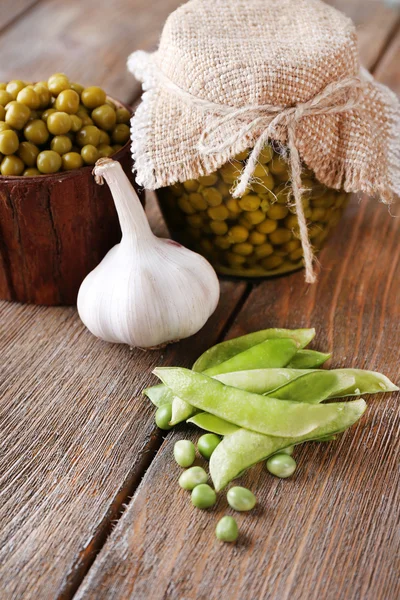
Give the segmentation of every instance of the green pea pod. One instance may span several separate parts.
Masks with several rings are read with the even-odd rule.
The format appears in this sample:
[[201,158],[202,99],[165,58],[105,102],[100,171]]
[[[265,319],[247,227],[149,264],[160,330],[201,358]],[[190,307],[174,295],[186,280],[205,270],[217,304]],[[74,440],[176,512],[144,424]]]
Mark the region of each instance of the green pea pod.
[[332,421],[319,426],[311,432],[300,436],[286,437],[274,437],[253,432],[242,428],[231,434],[224,437],[213,453],[210,460],[210,473],[216,492],[221,490],[241,473],[260,461],[264,461],[270,456],[287,447],[320,438],[326,438],[347,429],[361,417],[367,407],[363,398],[343,404],[342,409]]
[[[347,374],[341,371],[308,371],[302,376],[275,390],[267,395],[282,400],[291,400],[297,402],[306,402],[310,404],[317,404],[328,398],[341,396],[355,385],[355,377]],[[189,418],[193,415],[195,410],[190,404],[175,396],[172,405],[172,413],[171,426]]]
[[331,358],[331,353],[322,353],[317,351],[311,350],[299,350],[293,358],[288,365],[289,368],[302,369],[311,369],[319,367],[329,359]]
[[200,412],[186,421],[189,423],[191,423],[209,432],[224,436],[232,433],[240,429],[239,427],[222,419],[221,418],[206,412]]
[[268,339],[288,338],[292,338],[296,343],[299,348],[304,348],[315,337],[315,328],[310,329],[299,329],[295,330],[283,329],[268,329],[255,332],[219,343],[206,351],[197,359],[192,368],[197,372],[203,372],[208,369],[216,366],[232,358],[236,355],[245,351],[252,347],[261,343]]
[[[296,340],[289,338],[280,338],[278,337],[265,340],[259,344],[251,346],[239,354],[233,356],[225,361],[207,369],[206,374],[213,375],[234,371],[246,370],[251,368],[256,369],[259,367],[283,367],[295,356],[298,346]],[[181,403],[175,402],[175,409],[172,395],[163,385],[158,385],[146,389],[142,392],[158,407],[163,404],[172,402],[173,408],[172,419],[172,423],[176,424],[189,417],[187,405],[186,407]],[[310,332],[315,330],[297,330],[301,332],[306,331]],[[288,331],[286,330],[272,330],[275,331]]]
[[302,402],[306,402],[312,404],[317,404],[329,398],[345,395],[348,390],[354,387],[356,382],[355,377],[344,372],[339,371],[317,370],[306,374],[273,391],[267,395],[278,399]]
[[264,369],[253,369],[216,375],[212,376],[226,385],[234,387],[258,394],[266,394],[312,371],[306,369],[302,370],[298,369],[282,368],[266,368]]
[[218,381],[205,375],[181,368],[156,368],[153,373],[160,378],[163,383],[169,387],[175,395],[203,411],[211,413],[239,426],[263,434],[282,437],[291,437],[304,435],[311,432],[318,427],[328,423],[336,418],[339,413],[344,410],[346,403],[335,403],[324,405],[279,400],[270,397],[254,394],[224,385]]
[[172,404],[174,397],[171,391],[165,386],[161,384],[152,386],[143,390],[143,394],[147,396],[156,407],[160,407],[164,404]]
[[[238,371],[247,369],[251,366],[255,368],[260,367],[274,367],[285,366],[295,354],[297,350],[296,342],[292,339],[288,338],[268,339],[261,343],[248,349],[226,361],[204,372],[209,376],[234,370]],[[190,404],[181,398],[175,397],[172,403],[172,416],[171,425],[175,425],[182,421],[187,419],[196,412],[194,409],[190,410]]]
[[292,339],[286,337],[281,339],[268,339],[263,342],[248,349],[217,365],[206,370],[205,373],[209,376],[252,368],[256,369],[261,368],[274,368],[286,366],[295,355],[298,348],[297,343]]

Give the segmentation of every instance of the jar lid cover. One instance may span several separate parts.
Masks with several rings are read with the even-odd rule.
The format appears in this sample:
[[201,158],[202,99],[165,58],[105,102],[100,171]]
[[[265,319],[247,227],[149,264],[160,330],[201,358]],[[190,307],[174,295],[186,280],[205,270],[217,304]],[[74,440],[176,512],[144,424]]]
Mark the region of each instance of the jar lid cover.
[[214,171],[243,150],[254,147],[262,136],[290,145],[288,138],[290,131],[300,157],[322,183],[328,186],[354,192],[362,191],[388,202],[400,191],[400,104],[394,93],[374,80],[370,74],[359,66],[355,28],[350,19],[319,0],[192,0],[171,14],[164,27],[158,50],[152,54],[139,51],[129,57],[128,68],[143,84],[144,94],[132,122],[132,149],[138,183],[151,190],[203,175]]

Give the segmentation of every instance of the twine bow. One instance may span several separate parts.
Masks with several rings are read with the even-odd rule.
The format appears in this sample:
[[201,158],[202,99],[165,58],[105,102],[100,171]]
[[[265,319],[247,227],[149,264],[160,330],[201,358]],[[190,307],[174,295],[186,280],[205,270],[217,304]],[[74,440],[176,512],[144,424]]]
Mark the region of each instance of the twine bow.
[[[249,156],[245,167],[232,193],[233,197],[241,197],[246,191],[258,163],[259,155],[270,138],[275,139],[278,126],[286,131],[292,189],[299,226],[300,240],[302,245],[307,283],[314,283],[316,279],[314,268],[314,256],[308,233],[302,200],[301,173],[301,160],[296,145],[296,128],[301,119],[312,116],[343,113],[358,107],[360,103],[360,92],[364,84],[360,77],[352,76],[328,85],[318,94],[308,101],[291,106],[253,105],[238,108],[212,102],[195,96],[178,86],[159,71],[158,76],[168,88],[185,101],[200,108],[209,114],[208,122],[201,135],[198,146],[199,152],[204,155],[220,154],[228,150],[251,134],[261,132]],[[233,133],[227,136],[221,135],[221,129],[227,123],[234,123],[238,121],[238,127],[231,127]]]

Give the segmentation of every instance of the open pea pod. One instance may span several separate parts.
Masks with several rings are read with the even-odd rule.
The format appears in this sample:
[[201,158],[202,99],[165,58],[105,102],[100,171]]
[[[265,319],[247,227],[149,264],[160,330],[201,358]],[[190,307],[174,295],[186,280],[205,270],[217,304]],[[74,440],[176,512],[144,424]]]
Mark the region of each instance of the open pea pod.
[[216,491],[221,490],[240,474],[255,464],[266,459],[286,447],[321,438],[326,438],[345,430],[355,423],[362,415],[366,408],[366,403],[362,398],[344,404],[342,409],[333,420],[316,428],[311,432],[300,436],[284,437],[274,437],[253,432],[242,428],[224,437],[211,456],[210,463],[210,473]]
[[187,420],[188,423],[192,423],[200,428],[212,433],[223,436],[228,435],[240,429],[241,428],[221,418],[206,412],[200,412]]
[[[239,371],[243,369],[248,369],[251,365],[253,368],[262,367],[276,367],[285,366],[295,354],[297,350],[297,344],[293,339],[287,338],[278,338],[276,339],[268,339],[261,343],[250,348],[222,363],[205,371],[208,376],[214,376],[214,375],[231,371]],[[172,412],[171,425],[175,425],[196,413],[195,409],[191,408],[189,403],[182,398],[175,396],[172,402]]]
[[288,365],[289,368],[302,369],[312,369],[316,368],[320,366],[332,357],[330,353],[324,353],[313,350],[304,350],[300,349],[293,358]]
[[[280,338],[278,337],[265,340],[256,345],[251,346],[239,354],[233,356],[227,360],[207,369],[206,374],[212,376],[226,372],[271,367],[284,367],[295,355],[298,348],[298,344],[293,338]],[[158,385],[146,389],[142,392],[157,406],[167,403],[172,403],[172,424],[176,424],[189,417],[190,415],[188,408],[181,402],[175,401],[175,407],[174,409],[173,395],[162,385]],[[312,331],[310,330],[297,330],[300,331]],[[285,330],[273,330],[276,331],[287,331]]]
[[211,413],[239,426],[256,432],[279,437],[291,437],[304,435],[311,432],[318,427],[327,424],[343,411],[346,404],[342,403],[334,403],[325,405],[300,402],[285,401],[255,394],[224,385],[218,381],[205,375],[181,368],[156,368],[154,372],[172,391],[174,395],[202,410]]
[[193,370],[197,372],[203,372],[208,369],[216,366],[226,361],[256,345],[261,343],[268,339],[290,338],[294,340],[298,348],[303,348],[315,337],[315,328],[294,330],[286,329],[278,329],[268,329],[255,332],[219,343],[206,351],[197,359],[193,366]]

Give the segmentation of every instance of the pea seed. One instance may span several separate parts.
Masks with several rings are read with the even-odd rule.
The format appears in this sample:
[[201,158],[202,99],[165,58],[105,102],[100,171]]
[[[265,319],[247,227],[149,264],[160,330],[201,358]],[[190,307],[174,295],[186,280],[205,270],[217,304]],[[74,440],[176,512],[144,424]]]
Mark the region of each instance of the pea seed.
[[1,163],[0,171],[3,176],[18,176],[22,174],[25,166],[22,160],[18,157],[14,155],[9,155],[4,157]]
[[220,173],[224,182],[232,184],[239,177],[241,172],[242,166],[240,162],[232,162],[225,165],[220,169]]
[[267,212],[268,219],[269,218],[273,220],[279,220],[285,218],[289,212],[287,207],[279,204],[274,204]]
[[29,142],[22,142],[19,146],[18,151],[18,155],[28,167],[34,167],[36,164],[37,157],[39,153],[39,148],[33,144]]
[[256,498],[252,492],[246,488],[239,486],[234,487],[230,488],[227,494],[227,500],[229,504],[234,510],[242,512],[243,511],[249,511],[253,509],[256,504]]
[[183,186],[187,192],[197,192],[199,185],[197,181],[195,180],[188,180],[183,183]]
[[250,243],[257,246],[260,245],[264,244],[266,240],[266,235],[260,233],[256,231],[253,231],[250,235],[248,239],[249,243]]
[[178,197],[181,196],[184,192],[184,188],[182,184],[180,183],[176,183],[172,185],[171,184],[170,189],[174,196]]
[[326,215],[326,211],[324,208],[318,207],[320,208],[314,208],[312,209],[310,217],[309,217],[311,221],[315,222],[319,221],[323,221]]
[[228,225],[223,221],[215,221],[210,223],[210,227],[214,234],[221,235],[221,236],[227,233],[228,229]]
[[234,198],[230,198],[225,202],[226,206],[230,212],[237,214],[241,213],[242,210],[240,206],[239,205],[238,200]]
[[288,242],[282,245],[282,249],[287,252],[289,253],[292,252],[300,247],[301,243],[300,240],[296,239],[293,239]]
[[193,463],[195,459],[195,446],[191,441],[187,440],[178,440],[174,445],[174,456],[175,460],[179,466],[184,467],[190,467]]
[[191,497],[192,504],[196,507],[203,510],[212,507],[216,503],[217,497],[215,491],[207,484],[203,483],[195,487],[192,492]]
[[291,476],[295,471],[297,465],[295,460],[290,456],[286,454],[280,453],[269,458],[266,463],[267,470],[272,474],[280,478],[286,478]]
[[268,145],[264,147],[259,156],[259,161],[263,164],[267,163],[271,161],[274,155],[274,151],[270,145]]
[[269,168],[272,174],[287,174],[288,176],[288,167],[287,163],[282,157],[278,156],[274,156],[272,160],[269,164]]
[[223,199],[221,192],[218,189],[214,188],[204,188],[206,189],[202,190],[202,194],[206,201],[209,206],[213,207],[217,207],[222,203]]
[[260,205],[260,198],[257,196],[252,194],[248,194],[248,195],[242,197],[238,202],[239,205],[242,210],[247,211],[254,211],[258,209]]
[[191,467],[182,473],[179,479],[179,483],[180,487],[186,490],[191,491],[196,487],[207,482],[208,476],[206,472],[203,468],[196,466]]
[[228,237],[235,243],[245,242],[247,239],[249,235],[249,231],[244,227],[239,225],[235,225],[229,230]]
[[181,210],[186,214],[190,215],[195,213],[196,211],[191,204],[187,196],[184,196],[178,199],[178,205]]
[[268,167],[262,164],[258,164],[255,169],[253,174],[254,174],[255,177],[259,177],[261,178],[263,177],[269,173]]
[[262,223],[265,219],[265,214],[260,210],[256,210],[254,211],[245,213],[245,219],[252,225],[256,225]]
[[172,416],[172,404],[164,404],[157,409],[155,416],[155,420],[156,424],[159,428],[165,430],[169,430],[173,427],[169,424],[171,420]]
[[303,256],[303,252],[302,248],[298,248],[289,253],[289,258],[292,262],[296,262],[302,258]]
[[256,247],[254,251],[255,256],[260,259],[266,257],[270,256],[273,252],[273,247],[270,243],[265,243],[261,245]]
[[199,177],[198,180],[201,185],[208,187],[208,186],[212,186],[216,184],[218,180],[218,177],[216,173],[215,173],[208,175]]
[[196,192],[193,192],[189,194],[189,200],[196,210],[205,210],[209,207],[208,206],[206,199],[200,193]]
[[245,257],[238,254],[234,254],[231,252],[227,252],[226,254],[226,258],[229,263],[232,267],[239,266],[243,265],[246,260],[246,258]]
[[202,435],[199,439],[197,447],[201,455],[208,461],[211,457],[211,456],[215,449],[221,441],[221,438],[215,434],[211,433]]
[[249,154],[249,151],[247,150],[244,151],[235,156],[235,160],[240,161],[245,161],[247,158]]
[[299,228],[297,215],[293,214],[289,214],[285,219],[284,223],[285,225],[288,229],[297,231]]
[[261,263],[262,267],[267,270],[273,270],[277,268],[283,264],[284,260],[282,257],[276,255],[272,255],[265,258],[261,261]]
[[270,234],[269,233],[269,238],[272,244],[275,245],[279,245],[289,241],[292,237],[292,233],[289,230],[281,228],[279,228]]
[[[215,245],[219,248],[225,250],[229,248],[232,244],[232,242],[228,236],[217,236],[214,241]],[[217,222],[214,224],[219,224],[223,222]],[[214,223],[210,224],[213,225],[213,224]]]
[[224,198],[229,198],[230,196],[230,188],[227,184],[222,181],[219,181],[217,185],[217,188]]
[[202,216],[198,213],[196,214],[187,216],[186,219],[190,226],[196,229],[201,229],[203,225],[203,221]]
[[17,151],[19,144],[19,140],[17,135],[14,130],[10,130],[5,129],[0,132],[0,152],[4,155],[13,155]]
[[258,178],[261,180],[261,183],[259,182],[252,184],[252,189],[257,192],[260,193],[264,193],[269,190],[273,190],[275,183],[274,179],[270,173],[266,173],[262,176]]
[[247,256],[253,253],[253,248],[252,244],[247,243],[245,242],[246,243],[241,243],[233,245],[232,247],[232,251],[236,254],[238,254],[242,256]]
[[228,209],[224,206],[216,206],[218,207],[209,208],[207,212],[210,218],[217,221],[223,221],[228,218],[229,214]]
[[257,225],[257,231],[264,234],[268,234],[271,233],[277,229],[277,222],[273,220],[267,219],[264,220],[264,221]]
[[234,542],[238,539],[239,532],[237,524],[234,518],[230,516],[225,516],[221,518],[216,527],[215,534],[218,540],[225,542]]
[[293,454],[295,447],[296,446],[288,446],[280,451],[281,454],[286,454],[290,456]]

